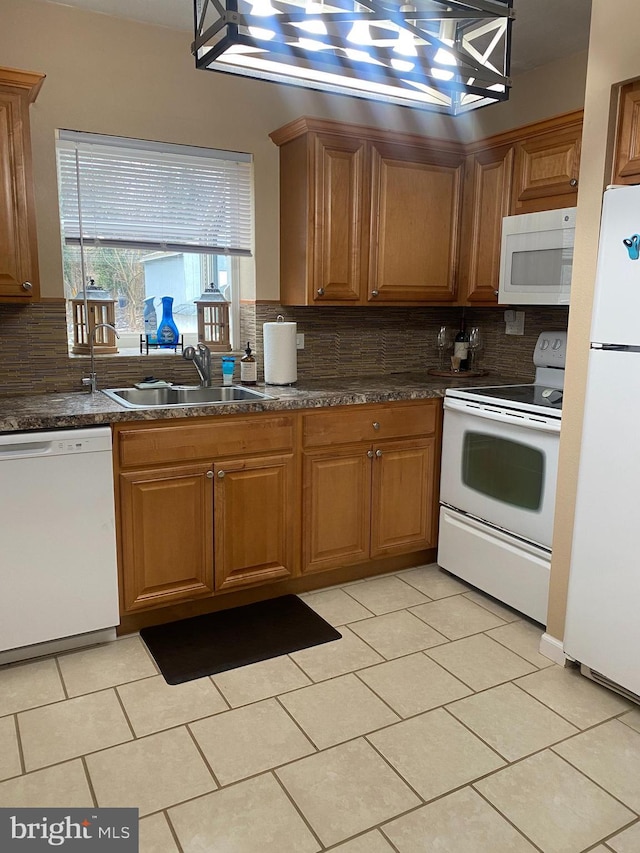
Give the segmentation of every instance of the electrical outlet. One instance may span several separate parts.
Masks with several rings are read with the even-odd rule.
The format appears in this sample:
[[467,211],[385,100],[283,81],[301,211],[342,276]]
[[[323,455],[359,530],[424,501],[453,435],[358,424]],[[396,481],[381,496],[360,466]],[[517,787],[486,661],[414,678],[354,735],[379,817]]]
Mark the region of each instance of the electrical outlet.
[[524,335],[525,311],[505,311],[505,335]]
[[296,350],[304,350],[305,346],[305,338],[304,333],[296,333]]

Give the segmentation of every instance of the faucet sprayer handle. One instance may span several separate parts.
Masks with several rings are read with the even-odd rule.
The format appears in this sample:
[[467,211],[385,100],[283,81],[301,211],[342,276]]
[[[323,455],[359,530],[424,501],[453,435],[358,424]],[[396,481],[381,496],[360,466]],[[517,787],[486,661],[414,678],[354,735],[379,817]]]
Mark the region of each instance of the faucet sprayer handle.
[[183,351],[183,358],[187,360],[193,360],[195,355],[195,348],[192,346],[186,346]]

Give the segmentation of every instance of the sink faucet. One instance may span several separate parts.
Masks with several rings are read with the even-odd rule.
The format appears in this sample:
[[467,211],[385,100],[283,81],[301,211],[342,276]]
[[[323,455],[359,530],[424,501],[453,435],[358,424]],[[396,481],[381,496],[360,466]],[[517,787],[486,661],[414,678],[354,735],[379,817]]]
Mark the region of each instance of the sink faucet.
[[208,347],[202,342],[198,342],[197,349],[192,346],[184,347],[183,356],[186,360],[192,360],[200,377],[200,385],[203,387],[211,387],[211,353]]
[[117,338],[120,338],[119,334],[113,325],[108,323],[99,323],[94,326],[89,335],[89,339],[91,363],[90,376],[83,379],[83,384],[88,385],[89,387],[89,393],[91,394],[98,390],[97,383],[97,376],[95,370],[95,338],[97,329],[103,327],[111,329]]

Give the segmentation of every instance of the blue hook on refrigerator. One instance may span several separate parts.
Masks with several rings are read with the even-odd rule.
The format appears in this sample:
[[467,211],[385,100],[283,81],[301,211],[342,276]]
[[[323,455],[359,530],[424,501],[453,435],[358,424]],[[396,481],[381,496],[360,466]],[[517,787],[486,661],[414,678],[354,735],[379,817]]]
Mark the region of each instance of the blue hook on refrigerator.
[[635,234],[628,238],[624,239],[623,242],[628,252],[630,260],[638,260],[640,257],[640,235]]

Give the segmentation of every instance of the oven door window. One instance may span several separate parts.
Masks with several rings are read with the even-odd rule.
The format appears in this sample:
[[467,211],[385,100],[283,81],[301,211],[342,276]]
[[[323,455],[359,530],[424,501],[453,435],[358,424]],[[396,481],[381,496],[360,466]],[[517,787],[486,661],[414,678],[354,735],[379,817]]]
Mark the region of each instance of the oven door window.
[[468,431],[464,436],[462,464],[462,479],[466,486],[480,493],[512,506],[535,511],[540,509],[543,498],[543,492],[545,473],[545,457],[542,451],[532,446],[501,437]]

